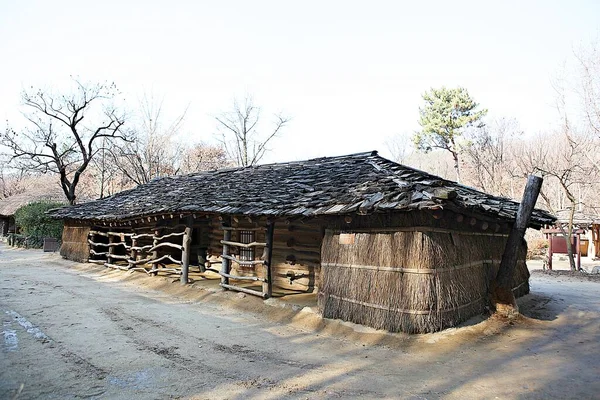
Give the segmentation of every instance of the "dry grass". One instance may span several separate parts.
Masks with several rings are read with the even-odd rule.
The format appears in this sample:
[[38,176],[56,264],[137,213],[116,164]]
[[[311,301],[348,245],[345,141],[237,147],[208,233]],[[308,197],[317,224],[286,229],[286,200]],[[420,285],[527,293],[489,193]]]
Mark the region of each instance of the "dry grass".
[[547,256],[548,248],[549,244],[547,239],[541,238],[535,238],[528,241],[529,245],[527,255],[527,259],[542,259]]
[[76,226],[65,224],[64,228],[63,228],[62,243],[60,250],[61,256],[70,260],[81,262],[86,262],[89,257],[89,248],[87,240],[90,229],[90,226]]
[[[432,232],[356,233],[354,245],[340,245],[337,234],[328,232],[324,238],[322,259],[325,264],[322,268],[323,283],[319,297],[319,305],[325,317],[341,319],[367,325],[379,329],[417,333],[432,332],[453,326],[482,312],[486,304],[489,283],[495,272],[504,249],[505,237],[456,235]],[[515,294],[519,296],[528,292],[528,273],[524,263],[520,263],[515,274],[514,287],[521,285]],[[370,269],[352,268],[347,266],[374,266]],[[326,263],[339,264],[346,266],[333,266]],[[521,252],[523,258],[526,252],[524,247]],[[390,267],[398,270],[389,271]]]

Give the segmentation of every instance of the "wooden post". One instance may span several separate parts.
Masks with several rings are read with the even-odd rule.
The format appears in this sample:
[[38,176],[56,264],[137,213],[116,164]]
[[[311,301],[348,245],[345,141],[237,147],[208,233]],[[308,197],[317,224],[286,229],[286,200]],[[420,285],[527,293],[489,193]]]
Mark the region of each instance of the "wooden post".
[[518,315],[518,309],[514,295],[511,286],[518,257],[519,249],[523,240],[525,232],[538,197],[543,181],[541,177],[530,175],[527,182],[522,201],[518,209],[516,219],[508,238],[495,282],[491,284],[492,294],[492,301],[498,313],[507,317],[512,317]]
[[190,250],[192,238],[192,223],[188,219],[184,233],[183,238],[183,242],[182,257],[181,259],[182,263],[181,284],[187,284],[188,282],[189,261],[190,257]]
[[207,259],[206,254],[206,249],[201,247],[199,250],[198,259],[199,272],[200,271],[202,273],[206,272],[206,263]]
[[[157,238],[160,234],[159,230],[155,230],[154,233],[153,243],[153,247],[156,247],[158,243],[158,239]],[[151,272],[153,276],[156,276],[158,272],[158,264],[154,262],[152,264],[152,272]],[[155,261],[158,257],[158,252],[159,251],[155,250],[152,253],[152,257]]]
[[[222,256],[222,261],[221,272],[228,274],[230,273],[230,260]],[[231,240],[231,230],[225,229],[224,232],[224,241],[226,242]],[[223,244],[222,255],[225,256],[229,255],[229,247],[227,244]],[[229,278],[225,276],[221,276],[221,284],[229,285]],[[223,227],[228,228],[230,224],[223,221]],[[225,286],[223,290],[228,290]]]
[[137,246],[137,239],[133,238],[132,239],[132,247],[130,253],[129,267],[130,269],[136,266],[134,265],[136,264],[132,263],[136,261],[136,257],[137,251],[133,248]]
[[551,270],[552,270],[553,249],[553,239],[554,235],[553,233],[549,233],[549,250],[548,269]]
[[263,297],[266,299],[272,296],[273,281],[272,276],[272,255],[273,239],[275,222],[270,221],[267,223],[266,240],[266,244],[264,254],[265,277],[265,281],[262,285],[263,289]]
[[581,238],[580,240],[580,236],[579,232],[576,236],[576,240],[577,258],[577,270],[580,271],[581,269],[581,248],[580,244]]
[[112,246],[110,245],[114,243],[114,236],[112,235],[108,235],[108,240],[109,244],[108,249],[107,262],[108,264],[112,264],[112,261],[111,256],[114,252],[114,246]]

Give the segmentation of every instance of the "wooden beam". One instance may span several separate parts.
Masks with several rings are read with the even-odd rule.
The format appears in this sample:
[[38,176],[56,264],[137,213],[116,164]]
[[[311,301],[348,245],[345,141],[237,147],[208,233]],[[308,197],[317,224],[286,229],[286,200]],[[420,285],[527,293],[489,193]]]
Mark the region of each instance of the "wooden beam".
[[114,242],[114,236],[110,235],[108,237],[109,242],[108,246],[107,264],[111,264],[112,263],[112,259],[111,255],[114,253],[114,249],[115,247],[113,246]]
[[[183,247],[184,246],[169,242],[163,242],[165,243],[160,243],[156,245],[149,249],[150,252],[152,252],[157,249],[163,247],[170,247],[174,248],[178,250],[183,250]],[[156,238],[156,241],[160,240],[160,238]]]
[[262,264],[264,264],[264,261],[260,260],[250,260],[246,261],[244,260],[240,260],[237,258],[233,256],[227,255],[223,255],[222,253],[221,257],[224,259],[228,259],[228,260],[236,263],[242,266],[252,266]]
[[[222,244],[223,246],[222,253],[225,257],[229,255],[229,246],[228,244],[231,240],[231,230],[225,228],[229,227],[230,223],[223,220],[224,230],[224,234]],[[222,260],[221,270],[222,274],[230,274],[230,262],[227,258],[223,257]],[[221,285],[225,290],[229,290],[229,278],[225,275],[221,275]],[[221,220],[222,218],[220,215],[219,217]]]
[[230,279],[237,280],[257,281],[263,282],[266,281],[264,280],[266,279],[255,276],[240,276],[222,273],[223,272],[219,272],[220,275],[226,277]]
[[272,295],[273,280],[272,253],[273,245],[273,241],[275,222],[271,221],[267,223],[266,240],[266,245],[264,249],[264,254],[265,278],[266,282],[263,282],[263,298],[270,298]]
[[248,231],[262,231],[265,229],[261,227],[238,227],[224,226],[220,229],[234,231],[243,231],[241,230]]
[[[157,237],[159,236],[159,230],[154,230],[153,246],[155,249],[152,253],[152,259],[157,261],[158,256],[158,252],[156,248],[157,244],[158,246],[158,241]],[[155,261],[152,264],[152,276],[156,276],[158,272],[158,263]]]
[[192,232],[193,228],[191,226],[193,223],[192,219],[188,218],[188,225],[185,229],[183,237],[182,254],[182,265],[181,280],[181,284],[187,284],[188,282],[189,261],[190,257],[190,250],[192,238]]
[[163,262],[164,265],[164,262],[162,261],[168,260],[172,263],[180,265],[183,263],[181,261],[174,258],[170,255],[166,254],[168,255],[164,255],[159,258],[155,259],[151,259],[147,264],[151,264],[153,265]]
[[129,267],[132,268],[134,267],[133,261],[134,262],[136,261],[137,249],[136,251],[137,240],[132,237],[132,244],[130,250],[130,254]]
[[249,294],[257,296],[265,298],[264,297],[264,293],[254,290],[236,286],[227,284],[221,283],[220,286],[227,290],[232,289],[230,290],[238,291]]
[[247,248],[251,248],[257,246],[265,247],[268,244],[260,242],[245,243],[237,242],[229,240],[223,240],[222,239],[221,244],[231,246]]
[[185,234],[185,230],[184,232],[176,232],[168,234],[158,237],[157,238],[158,240],[162,240],[166,238],[177,236],[183,236]]

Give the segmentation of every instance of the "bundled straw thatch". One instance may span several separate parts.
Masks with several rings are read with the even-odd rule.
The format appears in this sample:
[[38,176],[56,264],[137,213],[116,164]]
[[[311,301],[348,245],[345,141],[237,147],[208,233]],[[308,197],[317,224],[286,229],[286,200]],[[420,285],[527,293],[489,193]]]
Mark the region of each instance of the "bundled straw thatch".
[[[384,233],[355,233],[353,244],[340,244],[339,234],[328,230],[322,246],[322,284],[319,295],[319,304],[325,318],[337,318],[391,331],[418,333],[437,331],[457,324],[483,311],[486,304],[489,284],[497,269],[503,252],[506,238],[502,236],[461,233],[403,231]],[[528,293],[528,273],[523,261],[515,274],[515,287],[519,285],[516,296]]]
[[65,223],[63,230],[62,243],[60,250],[61,256],[68,259],[79,262],[87,262],[90,254],[90,251],[88,243],[88,235],[90,231],[90,227],[88,226]]

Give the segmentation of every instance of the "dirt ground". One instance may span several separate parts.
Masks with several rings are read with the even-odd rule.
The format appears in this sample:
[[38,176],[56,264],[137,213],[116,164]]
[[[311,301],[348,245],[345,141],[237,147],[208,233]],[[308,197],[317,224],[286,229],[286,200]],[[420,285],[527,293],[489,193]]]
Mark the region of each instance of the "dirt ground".
[[532,293],[520,301],[521,310],[526,317],[514,323],[478,317],[461,327],[427,335],[390,334],[339,321],[322,321],[313,309],[275,300],[263,301],[255,297],[193,285],[182,287],[171,278],[109,270],[95,265],[73,263],[39,251],[10,249],[0,242],[0,310],[3,334],[0,338],[0,399],[42,399],[101,398],[112,399],[280,399],[346,398],[467,399],[535,399],[598,398],[600,391],[600,282],[566,274],[534,272],[531,279]]

